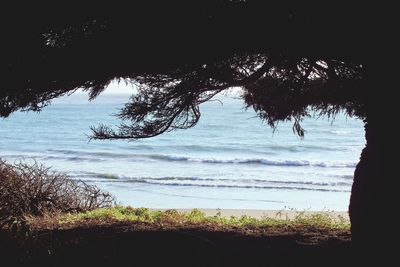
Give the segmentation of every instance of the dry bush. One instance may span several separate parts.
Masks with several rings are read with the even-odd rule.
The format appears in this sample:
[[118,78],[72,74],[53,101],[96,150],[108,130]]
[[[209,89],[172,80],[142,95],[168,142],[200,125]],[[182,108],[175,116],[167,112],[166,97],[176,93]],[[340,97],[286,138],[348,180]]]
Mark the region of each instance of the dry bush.
[[65,174],[53,171],[49,168],[35,162],[31,164],[25,162],[21,162],[16,164],[9,164],[0,159],[0,228],[24,222],[26,215],[40,216],[46,213],[63,212],[79,212],[86,211],[101,207],[108,207],[113,206],[115,202],[113,197],[108,193],[102,191],[95,186],[86,184],[82,181],[72,180]]

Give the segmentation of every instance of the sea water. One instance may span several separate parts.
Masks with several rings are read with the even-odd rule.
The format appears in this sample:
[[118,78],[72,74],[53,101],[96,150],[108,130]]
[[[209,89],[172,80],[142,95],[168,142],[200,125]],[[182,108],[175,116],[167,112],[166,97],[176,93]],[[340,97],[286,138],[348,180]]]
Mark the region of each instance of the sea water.
[[129,99],[129,95],[103,95],[88,103],[86,94],[75,94],[54,101],[40,113],[27,112],[17,112],[5,119],[0,120],[0,157],[12,163],[22,160],[35,160],[56,170],[68,173],[72,179],[81,179],[115,195],[118,203],[138,207],[165,208],[195,208],[270,209],[292,208],[302,210],[347,210],[354,171],[365,141],[362,121],[339,114],[333,121],[326,118],[306,118],[301,125],[307,130],[303,139],[293,133],[292,122],[281,122],[275,131],[259,119],[252,109],[245,110],[242,99],[219,95],[219,100],[201,104],[201,121],[191,129],[173,131],[153,138],[128,142],[119,140],[89,141],[90,127],[100,124],[118,125],[118,120],[114,115]]

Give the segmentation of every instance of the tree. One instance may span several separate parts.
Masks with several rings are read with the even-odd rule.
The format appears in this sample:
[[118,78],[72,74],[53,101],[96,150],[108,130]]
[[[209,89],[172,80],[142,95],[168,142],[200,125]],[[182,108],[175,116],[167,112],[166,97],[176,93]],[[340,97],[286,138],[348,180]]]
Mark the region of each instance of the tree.
[[120,112],[121,124],[117,130],[103,125],[93,128],[94,139],[132,139],[152,137],[171,130],[189,128],[197,123],[201,115],[199,105],[223,90],[233,87],[241,87],[244,91],[243,98],[247,106],[252,108],[274,128],[277,121],[294,120],[294,132],[304,136],[301,120],[312,112],[333,116],[342,109],[349,115],[364,119],[367,143],[356,170],[350,206],[353,240],[362,245],[367,239],[380,240],[370,229],[382,226],[371,211],[381,208],[386,202],[375,197],[387,189],[382,181],[384,157],[383,142],[379,137],[384,112],[379,107],[381,96],[388,94],[389,89],[383,88],[378,94],[374,87],[377,83],[375,71],[380,68],[370,42],[371,36],[378,37],[386,21],[374,21],[375,8],[355,3],[351,4],[288,1],[276,3],[262,1],[216,0],[195,2],[175,1],[133,3],[122,6],[70,6],[60,9],[54,6],[27,6],[23,9],[10,8],[8,14],[1,18],[4,39],[0,69],[3,76],[0,94],[0,115],[5,117],[17,110],[41,110],[52,98],[71,93],[80,88],[89,92],[90,99],[96,98],[113,79],[137,84],[140,90]]

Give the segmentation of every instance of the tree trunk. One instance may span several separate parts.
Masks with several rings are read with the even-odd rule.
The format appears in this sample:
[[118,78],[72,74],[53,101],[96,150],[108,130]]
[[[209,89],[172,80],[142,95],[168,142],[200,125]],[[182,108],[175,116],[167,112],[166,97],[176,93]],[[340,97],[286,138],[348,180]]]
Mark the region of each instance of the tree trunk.
[[[394,233],[397,232],[395,225],[394,212],[391,207],[394,203],[388,200],[394,195],[391,195],[394,185],[389,181],[394,181],[397,175],[393,174],[388,174],[390,157],[393,157],[393,153],[391,154],[384,153],[385,148],[384,143],[389,142],[383,133],[388,132],[388,124],[384,124],[380,116],[368,114],[365,123],[366,145],[361,154],[360,162],[357,165],[354,175],[354,180],[350,199],[349,212],[351,223],[352,240],[356,254],[363,259],[373,260],[380,263],[388,261],[393,250],[389,240],[394,238]],[[396,150],[392,147],[395,156],[396,158]]]
[[358,243],[362,244],[365,238],[369,238],[369,230],[377,216],[376,213],[378,210],[373,208],[378,208],[377,204],[378,200],[374,199],[378,192],[376,192],[377,188],[377,183],[379,180],[379,159],[376,150],[375,138],[373,126],[367,119],[365,122],[366,145],[361,154],[360,161],[357,165],[354,175],[354,180],[352,188],[349,208],[349,212],[351,221],[351,227],[353,243],[358,244]]

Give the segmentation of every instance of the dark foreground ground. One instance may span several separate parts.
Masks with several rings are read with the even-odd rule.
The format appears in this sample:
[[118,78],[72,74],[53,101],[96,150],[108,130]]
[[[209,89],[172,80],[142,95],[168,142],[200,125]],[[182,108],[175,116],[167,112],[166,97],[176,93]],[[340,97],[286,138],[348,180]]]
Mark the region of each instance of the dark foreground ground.
[[1,259],[0,266],[66,266],[70,267],[81,266],[346,266],[350,264],[352,253],[350,234],[348,230],[300,229],[289,227],[278,227],[249,229],[208,225],[201,225],[190,224],[177,226],[132,222],[108,221],[96,222],[86,221],[55,226],[49,225],[34,226],[29,235],[13,234],[6,230],[0,231],[0,253]]

